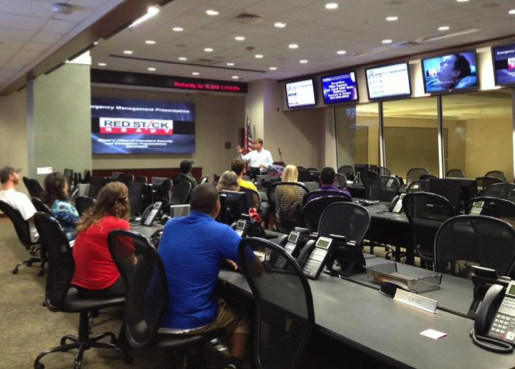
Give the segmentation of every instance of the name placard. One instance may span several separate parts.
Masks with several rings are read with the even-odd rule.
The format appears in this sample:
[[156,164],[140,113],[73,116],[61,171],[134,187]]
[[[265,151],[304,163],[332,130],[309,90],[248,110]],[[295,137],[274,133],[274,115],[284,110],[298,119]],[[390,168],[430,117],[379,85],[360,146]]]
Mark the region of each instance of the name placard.
[[406,304],[421,310],[435,314],[438,305],[438,301],[409,292],[398,288],[394,297],[394,300],[398,301],[402,303]]

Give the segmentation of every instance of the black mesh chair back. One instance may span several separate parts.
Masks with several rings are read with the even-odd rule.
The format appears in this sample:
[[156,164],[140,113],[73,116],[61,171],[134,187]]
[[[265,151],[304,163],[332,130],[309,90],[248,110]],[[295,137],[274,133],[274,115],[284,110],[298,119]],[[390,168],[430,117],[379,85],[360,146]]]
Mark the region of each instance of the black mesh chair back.
[[33,243],[31,242],[30,231],[28,223],[23,218],[19,211],[18,211],[5,202],[0,201],[0,209],[11,221],[15,229],[17,235],[21,243],[28,249]]
[[96,201],[94,198],[82,196],[78,196],[75,201],[75,205],[80,216],[81,216],[89,209],[94,205]]
[[515,203],[515,184],[505,183],[497,183],[487,187],[483,191],[483,196],[493,197],[498,198],[504,199]]
[[130,173],[124,173],[117,177],[116,181],[124,183],[129,189],[130,185],[134,180],[134,175]]
[[[128,231],[117,230],[109,233],[108,240],[109,250],[113,259],[119,270],[125,285],[125,306],[124,321],[127,338],[131,346],[135,348],[143,348],[152,344],[156,336],[166,307],[168,303],[168,290],[165,272],[161,259],[155,249],[147,238],[141,235]],[[137,261],[135,266],[136,257]]]
[[42,198],[43,194],[44,194],[44,190],[39,182],[35,179],[29,179],[29,192],[32,198],[33,197]]
[[468,201],[465,207],[465,214],[489,216],[501,219],[515,226],[515,203],[504,199],[491,197],[482,196],[473,198]]
[[411,227],[413,242],[416,252],[421,259],[427,262],[432,262],[434,255],[434,241],[437,230],[446,220],[454,216],[454,208],[450,202],[444,197],[436,194],[425,192],[417,192],[415,193],[408,193],[403,199],[403,208],[410,223]]
[[141,183],[133,181],[129,182],[129,190],[128,192],[129,196],[130,210],[130,214],[132,217],[137,215],[140,213],[142,206],[145,202],[146,192],[146,184]]
[[40,198],[33,197],[31,200],[34,206],[38,212],[42,212],[47,214],[52,215],[52,214],[48,206],[39,199]]
[[501,276],[512,276],[515,259],[515,230],[511,225],[501,220],[491,217],[476,215],[464,215],[449,219],[439,229],[435,239],[435,270],[453,275],[469,278],[472,264],[493,269]]
[[425,181],[418,180],[417,181],[413,181],[407,188],[406,192],[408,193],[425,192],[429,192],[430,183],[429,180],[423,180]]
[[[252,353],[254,367],[258,369],[295,369],[299,364],[314,327],[315,318],[312,295],[309,284],[298,264],[283,248],[263,239],[255,238],[247,238],[242,240],[239,247],[239,253],[242,264],[242,270],[252,291],[255,302],[255,309],[253,331],[254,336]],[[267,255],[266,261],[259,266],[253,251],[260,251]]]
[[188,179],[183,179],[175,183],[172,189],[171,198],[171,205],[180,205],[189,203],[189,199],[192,189],[192,184]]
[[422,175],[426,175],[430,174],[428,170],[424,168],[413,168],[408,171],[406,181],[406,185],[409,186],[413,181],[418,180],[419,180]]
[[378,177],[378,174],[376,172],[368,170],[363,170],[360,175],[361,180],[366,190],[371,186],[373,181]]
[[247,197],[247,201],[250,206],[253,207],[258,210],[260,209],[261,202],[261,198],[258,192],[248,188],[240,187],[240,192],[242,192],[246,193]]
[[25,176],[24,177],[23,175],[22,180],[27,190],[28,193],[29,191],[29,195],[33,196],[32,195],[30,192],[30,185],[29,178]]
[[338,173],[343,175],[349,178],[354,176],[354,166],[350,165],[343,165],[338,169]]
[[504,182],[508,181],[507,180],[506,174],[502,171],[496,170],[492,171],[490,171],[485,174],[485,177],[492,177],[497,178]]
[[473,188],[476,194],[481,195],[483,195],[483,191],[488,187],[495,184],[499,183],[503,183],[504,181],[498,178],[492,177],[479,177],[475,179],[471,185]]
[[421,181],[433,179],[435,179],[439,178],[434,175],[428,174],[423,174],[425,175],[421,175],[420,178]]
[[365,198],[368,199],[375,200],[379,200],[382,196],[382,182],[379,176],[377,174],[375,177],[371,175],[371,179],[368,179],[367,184],[366,186],[365,184]]
[[336,186],[341,189],[345,189],[347,186],[347,179],[345,175],[337,173],[335,176],[335,178]]
[[447,172],[445,176],[447,178],[466,178],[465,172],[463,170],[459,169],[452,169],[448,171]]
[[82,183],[90,183],[92,177],[91,175],[91,171],[89,170],[84,170],[83,175]]
[[48,309],[52,311],[61,311],[65,302],[70,287],[74,272],[75,266],[72,252],[65,234],[57,220],[46,213],[39,212],[34,215],[35,224],[39,234],[43,248],[46,252],[48,265],[45,292],[45,303]]
[[311,176],[307,169],[303,167],[297,167],[298,173],[298,181],[301,182],[307,182],[311,181]]
[[319,171],[321,170],[315,167],[310,167],[306,169],[309,171],[321,172]]
[[313,198],[312,200],[306,201],[309,197],[310,194],[305,195],[304,205],[301,212],[302,225],[308,228],[312,232],[316,232],[318,229],[319,222],[323,212],[330,205],[336,202],[351,202],[352,200],[345,194],[335,191],[323,191],[316,191],[320,193],[320,197]]
[[170,203],[171,193],[171,189],[172,191],[173,184],[172,180],[168,178],[164,178],[161,182],[160,180],[159,183],[155,188],[154,197],[153,202],[157,202],[159,201],[167,203]]
[[107,182],[106,178],[102,177],[91,176],[90,181],[89,189],[88,193],[88,197],[94,198],[96,199],[101,189],[105,186]]
[[311,182],[319,182],[320,175],[320,171],[318,169],[314,168],[310,168],[308,169],[309,177]]
[[350,241],[355,241],[357,245],[361,245],[366,233],[367,232],[371,222],[371,218],[370,214],[366,208],[360,205],[349,202],[338,202],[328,206],[322,214],[319,224],[318,230],[319,236],[328,236],[331,234],[341,235],[346,237]]
[[148,177],[144,175],[139,175],[137,176],[136,176],[134,180],[135,182],[140,183],[147,184],[148,182]]
[[203,176],[202,176],[199,181],[199,184],[203,184],[208,183],[209,179],[209,176],[207,175]]
[[391,172],[389,168],[383,166],[379,166],[378,168],[378,172],[379,176],[391,176]]
[[372,200],[377,200],[387,202],[391,202],[394,197],[398,195],[400,188],[400,182],[396,177],[392,176],[379,176],[373,180],[369,190],[368,198]]

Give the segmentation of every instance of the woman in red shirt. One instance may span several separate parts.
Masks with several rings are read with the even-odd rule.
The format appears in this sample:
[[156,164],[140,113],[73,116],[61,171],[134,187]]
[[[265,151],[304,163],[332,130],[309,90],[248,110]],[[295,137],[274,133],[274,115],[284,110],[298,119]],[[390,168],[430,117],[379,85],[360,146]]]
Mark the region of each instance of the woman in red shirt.
[[100,192],[94,206],[84,214],[77,226],[78,234],[73,249],[73,253],[75,264],[75,270],[72,282],[77,288],[81,297],[88,298],[100,298],[121,296],[125,294],[123,281],[109,251],[107,240],[109,233],[113,230],[130,230],[128,219],[130,214],[130,207],[128,199],[128,189],[122,182],[113,182],[106,185]]

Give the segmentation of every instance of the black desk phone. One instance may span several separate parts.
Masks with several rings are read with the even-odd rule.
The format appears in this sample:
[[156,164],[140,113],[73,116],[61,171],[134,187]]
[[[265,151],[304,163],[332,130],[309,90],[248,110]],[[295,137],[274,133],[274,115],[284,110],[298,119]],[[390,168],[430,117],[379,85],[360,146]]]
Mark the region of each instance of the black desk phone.
[[161,212],[162,208],[162,204],[161,202],[157,202],[153,204],[148,206],[146,210],[144,212],[141,218],[141,224],[147,226],[152,226],[152,225],[158,216]]
[[303,268],[303,271],[306,277],[313,279],[317,279],[323,269],[330,254],[332,250],[332,246],[333,240],[327,237],[319,237],[315,244],[315,246],[313,250],[309,256],[306,263]]
[[506,288],[501,285],[497,284],[492,285],[488,290],[479,308],[471,335],[475,344],[490,351],[504,353],[511,353],[515,344],[515,281],[511,281]]
[[405,193],[401,193],[401,194],[396,196],[391,202],[389,206],[389,211],[395,213],[401,213],[403,209],[402,206],[402,200],[405,195],[407,195]]
[[239,236],[243,238],[244,237],[246,236],[247,221],[244,219],[239,219],[236,224],[235,231]]

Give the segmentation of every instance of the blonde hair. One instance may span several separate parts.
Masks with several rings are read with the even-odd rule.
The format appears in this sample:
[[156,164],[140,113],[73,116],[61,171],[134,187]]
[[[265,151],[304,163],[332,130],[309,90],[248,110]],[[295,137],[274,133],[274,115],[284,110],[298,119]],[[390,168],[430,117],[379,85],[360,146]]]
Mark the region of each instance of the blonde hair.
[[238,183],[238,176],[235,172],[231,171],[225,171],[220,178],[216,187],[219,192],[223,190],[234,191],[239,191],[240,187]]
[[111,182],[102,188],[98,195],[97,200],[93,207],[84,214],[77,225],[77,230],[79,233],[87,230],[92,225],[99,222],[102,219],[108,216],[112,216],[123,219],[128,220],[130,213],[130,206],[128,198],[128,190],[126,185],[120,182]]
[[[290,165],[286,166],[283,172],[282,182],[298,182],[298,170],[296,166],[294,165]],[[288,200],[293,202],[297,199],[297,195],[296,186],[291,185],[289,186],[282,186],[283,189]]]

